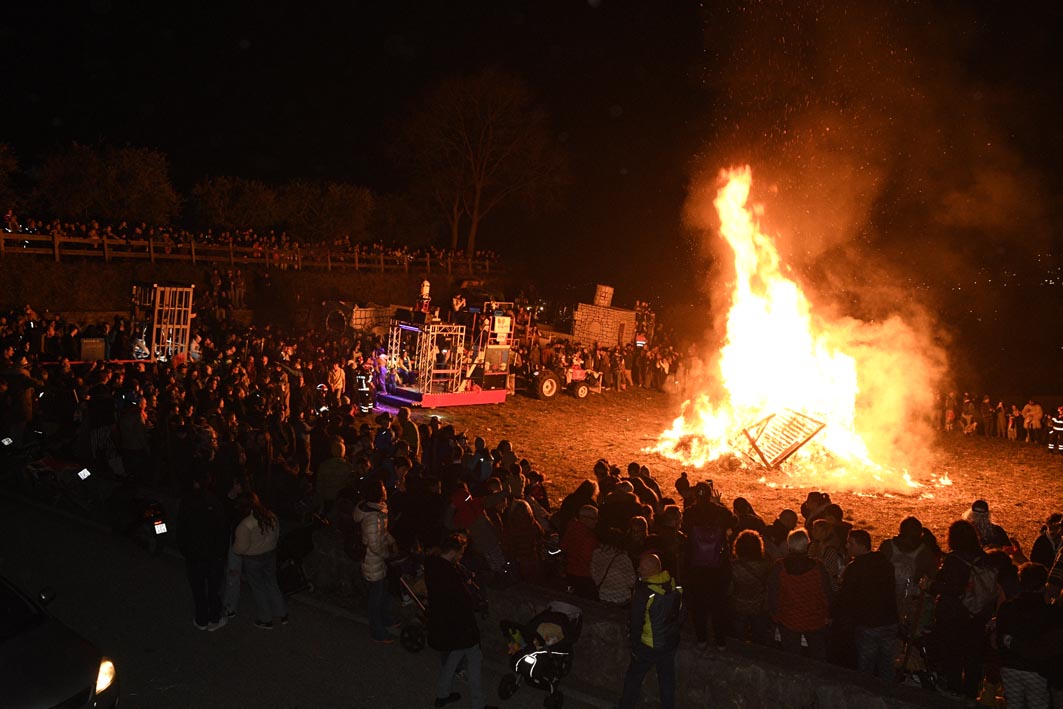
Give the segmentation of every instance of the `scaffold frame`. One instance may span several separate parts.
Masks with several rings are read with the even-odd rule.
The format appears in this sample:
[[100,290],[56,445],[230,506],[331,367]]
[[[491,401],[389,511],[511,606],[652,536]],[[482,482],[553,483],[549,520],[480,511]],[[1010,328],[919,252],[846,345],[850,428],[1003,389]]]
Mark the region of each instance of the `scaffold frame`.
[[153,288],[153,301],[152,332],[149,350],[152,360],[170,360],[180,355],[187,356],[191,340],[191,329],[194,286],[162,286],[155,284]]

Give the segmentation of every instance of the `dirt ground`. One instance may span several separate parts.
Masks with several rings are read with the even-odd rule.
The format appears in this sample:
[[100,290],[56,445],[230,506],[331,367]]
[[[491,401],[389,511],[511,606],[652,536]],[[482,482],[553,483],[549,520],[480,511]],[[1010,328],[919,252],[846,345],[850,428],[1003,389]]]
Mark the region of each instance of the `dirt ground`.
[[[673,491],[673,483],[684,468],[679,463],[642,450],[652,445],[678,414],[682,402],[666,394],[641,390],[593,394],[582,402],[566,394],[547,402],[516,394],[500,405],[459,407],[417,411],[414,418],[419,421],[435,414],[470,437],[483,436],[491,448],[504,438],[510,440],[519,457],[525,457],[546,477],[552,501],[560,499],[591,474],[595,462],[601,457],[624,469],[631,460],[647,465],[666,493]],[[937,442],[937,451],[930,470],[911,472],[917,481],[947,473],[953,485],[924,490],[934,496],[870,495],[830,490],[832,500],[842,506],[848,521],[870,531],[875,543],[894,534],[902,517],[915,514],[944,542],[946,527],[980,497],[988,501],[994,522],[1001,525],[1028,550],[1049,513],[1063,510],[1063,456],[1050,456],[1042,446],[944,433]],[[784,508],[798,509],[811,487],[772,487],[756,482],[761,474],[746,470],[726,470],[722,466],[713,470],[688,470],[691,481],[712,478],[727,504],[736,496],[745,496],[768,523]]]

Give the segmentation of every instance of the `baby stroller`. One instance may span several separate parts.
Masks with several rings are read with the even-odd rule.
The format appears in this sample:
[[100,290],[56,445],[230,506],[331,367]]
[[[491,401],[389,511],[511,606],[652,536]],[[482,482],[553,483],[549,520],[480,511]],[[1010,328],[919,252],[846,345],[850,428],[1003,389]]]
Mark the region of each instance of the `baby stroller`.
[[313,533],[320,526],[327,526],[329,522],[313,514],[313,521],[309,524],[302,525],[282,535],[278,541],[276,551],[278,584],[284,595],[291,595],[305,591],[314,592],[314,586],[307,578],[301,562],[314,550]]
[[571,670],[573,658],[573,646],[578,639],[582,628],[582,617],[580,609],[570,604],[554,601],[524,625],[509,621],[501,621],[502,634],[506,640],[513,672],[503,677],[498,688],[498,696],[503,700],[510,698],[519,688],[522,682],[532,687],[548,691],[543,705],[548,709],[557,709],[563,705],[563,695],[557,685]]

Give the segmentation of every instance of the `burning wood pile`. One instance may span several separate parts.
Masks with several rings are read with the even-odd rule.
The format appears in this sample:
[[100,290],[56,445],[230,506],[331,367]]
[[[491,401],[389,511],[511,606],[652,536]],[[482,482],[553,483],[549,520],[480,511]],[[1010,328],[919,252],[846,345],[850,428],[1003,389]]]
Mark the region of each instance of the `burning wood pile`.
[[722,458],[746,458],[756,467],[781,470],[789,477],[781,484],[859,491],[887,491],[911,493],[924,486],[906,472],[927,459],[920,412],[930,408],[939,359],[924,336],[898,316],[870,323],[844,317],[831,319],[815,311],[801,287],[788,275],[774,241],[760,229],[761,206],[750,203],[752,172],[748,167],[721,172],[714,204],[722,235],[733,253],[734,275],[723,347],[708,358],[711,372],[702,392],[685,403],[681,414],[651,450],[698,468]]

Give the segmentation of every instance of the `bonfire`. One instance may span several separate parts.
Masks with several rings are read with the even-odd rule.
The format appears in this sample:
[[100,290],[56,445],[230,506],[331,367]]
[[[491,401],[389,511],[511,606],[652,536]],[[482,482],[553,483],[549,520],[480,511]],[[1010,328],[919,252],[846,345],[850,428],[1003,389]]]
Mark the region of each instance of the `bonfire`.
[[684,403],[681,414],[650,450],[698,469],[713,465],[748,466],[767,484],[879,493],[926,494],[927,486],[948,484],[947,476],[915,475],[911,472],[926,457],[924,412],[930,411],[939,358],[928,338],[897,314],[873,323],[816,313],[806,293],[787,273],[774,240],[761,229],[762,206],[751,204],[752,173],[749,167],[722,171],[714,205],[720,221],[719,233],[733,252],[734,278],[730,290],[724,345],[709,357],[710,372],[699,393]]

